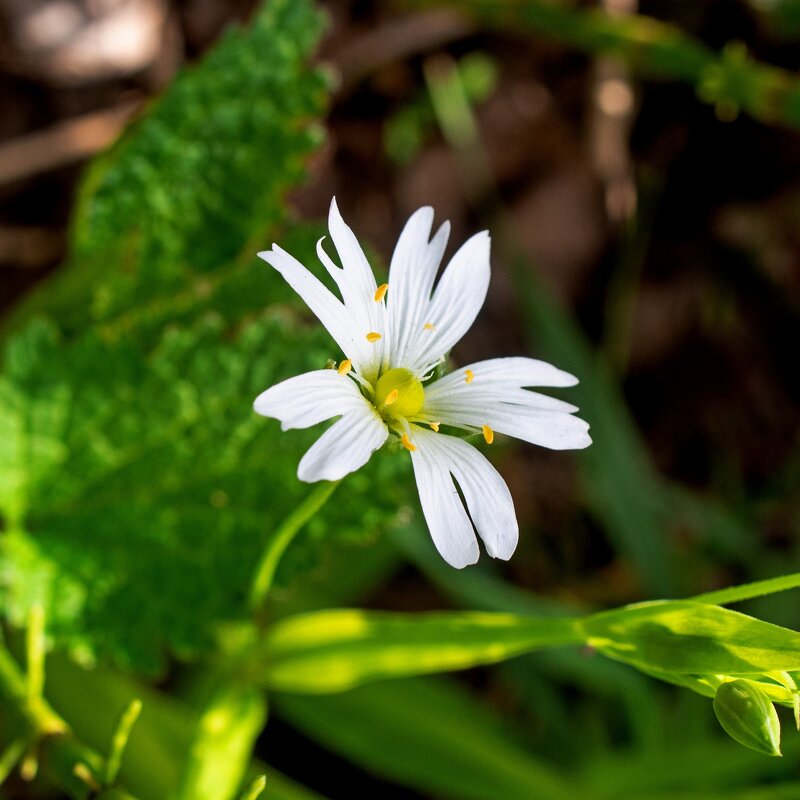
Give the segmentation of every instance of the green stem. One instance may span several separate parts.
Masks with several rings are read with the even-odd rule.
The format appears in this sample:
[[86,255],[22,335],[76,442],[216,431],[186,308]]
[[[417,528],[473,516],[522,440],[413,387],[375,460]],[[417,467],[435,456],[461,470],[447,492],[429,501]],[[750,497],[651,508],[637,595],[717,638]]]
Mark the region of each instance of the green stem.
[[297,534],[304,526],[327,502],[341,481],[325,481],[316,486],[305,499],[284,521],[270,538],[263,552],[256,571],[250,594],[250,606],[254,611],[262,605],[272,586],[277,568],[284,553]]
[[255,741],[265,725],[267,711],[265,699],[260,689],[240,682],[233,673],[221,667],[219,674],[210,677],[212,685],[211,694],[202,708],[194,728],[194,733],[182,770],[180,785],[174,796],[176,800],[215,800],[235,797],[248,769]]
[[[792,72],[752,60],[742,46],[729,46],[719,53],[675,26],[644,15],[615,16],[597,9],[579,10],[551,0],[508,0],[501,4],[493,0],[454,0],[451,5],[472,15],[488,26],[520,32],[526,30],[565,44],[584,52],[610,55],[622,59],[633,73],[648,77],[667,78],[692,84],[703,100],[715,104],[722,115],[742,109],[761,122],[800,128],[800,81]],[[421,0],[409,0],[410,6],[422,6]]]
[[16,738],[7,746],[0,756],[0,787],[4,783],[17,765],[21,761],[32,742],[24,738]]
[[725,605],[800,587],[800,572],[786,575],[710,592],[698,595],[690,599],[699,602],[717,605]]
[[75,800],[87,800],[91,797],[113,797],[117,800],[135,800],[131,795],[120,789],[108,789],[98,794],[99,782],[95,783],[96,776],[101,776],[103,760],[97,753],[74,737],[66,724],[41,697],[31,697],[28,690],[28,682],[16,662],[5,648],[0,647],[0,699],[2,703],[5,725],[16,734],[18,739],[38,743],[37,754],[41,769],[55,785]]

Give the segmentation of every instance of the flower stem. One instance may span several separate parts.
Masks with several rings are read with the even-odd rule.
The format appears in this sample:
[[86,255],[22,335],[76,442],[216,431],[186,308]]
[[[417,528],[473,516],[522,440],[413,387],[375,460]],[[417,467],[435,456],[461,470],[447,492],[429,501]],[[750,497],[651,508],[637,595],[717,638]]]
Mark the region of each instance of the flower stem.
[[312,517],[322,508],[342,481],[321,482],[283,522],[270,538],[263,552],[256,571],[250,594],[250,607],[254,610],[259,608],[270,591],[278,565],[287,548],[297,534]]

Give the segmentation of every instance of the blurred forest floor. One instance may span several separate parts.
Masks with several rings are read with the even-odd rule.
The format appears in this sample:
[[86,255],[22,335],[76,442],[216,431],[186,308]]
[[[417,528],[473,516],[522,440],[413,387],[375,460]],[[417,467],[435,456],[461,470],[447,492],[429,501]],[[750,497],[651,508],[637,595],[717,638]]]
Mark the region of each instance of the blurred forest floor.
[[[484,155],[520,244],[537,271],[611,360],[657,465],[669,478],[741,503],[778,559],[793,550],[800,500],[795,486],[800,475],[799,420],[800,379],[794,342],[800,340],[800,153],[797,133],[766,126],[743,116],[723,123],[688,87],[664,82],[633,82],[616,61],[588,56],[531,34],[487,33],[450,10],[401,11],[381,2],[325,2],[332,21],[320,57],[339,74],[324,149],[312,166],[310,183],[292,199],[300,215],[323,218],[333,193],[358,236],[387,258],[408,213],[426,203],[453,223],[452,242],[460,242],[479,225],[451,148],[437,131],[424,82],[442,61],[458,60],[472,80]],[[201,55],[228,24],[247,19],[252,0],[37,2],[2,0],[0,38],[0,309],[8,308],[63,260],[72,201],[85,158],[112,140],[138,106],[165,86],[177,69]],[[509,566],[515,581],[599,603],[613,604],[636,596],[636,585],[589,519],[574,529],[571,462],[546,451],[521,447],[503,465],[524,524],[538,535],[522,537],[522,555]],[[759,60],[795,69],[800,52],[753,4],[709,2],[643,2],[637,11],[667,20],[714,48],[741,39]],[[461,360],[525,351],[510,280],[497,255],[487,307],[454,355]],[[705,584],[733,580],[711,562]],[[616,3],[617,10],[636,10],[632,3]]]

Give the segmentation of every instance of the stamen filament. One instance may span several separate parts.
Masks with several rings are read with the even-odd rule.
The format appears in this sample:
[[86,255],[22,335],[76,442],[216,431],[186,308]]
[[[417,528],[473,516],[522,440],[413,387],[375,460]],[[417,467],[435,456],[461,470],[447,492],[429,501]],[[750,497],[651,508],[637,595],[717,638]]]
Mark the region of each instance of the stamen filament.
[[340,364],[337,371],[339,375],[345,376],[349,373],[352,367],[352,361],[349,359],[344,359]]
[[374,295],[374,302],[381,302],[386,294],[389,287],[388,283],[384,283],[378,287]]
[[402,446],[411,452],[416,451],[416,447],[410,440],[407,434],[403,433],[400,440]]

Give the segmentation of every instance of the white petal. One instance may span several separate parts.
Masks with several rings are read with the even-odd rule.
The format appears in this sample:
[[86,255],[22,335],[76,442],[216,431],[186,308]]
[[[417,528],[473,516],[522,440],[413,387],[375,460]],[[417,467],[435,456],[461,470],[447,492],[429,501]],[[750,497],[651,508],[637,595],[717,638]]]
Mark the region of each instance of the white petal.
[[490,251],[490,238],[486,231],[472,236],[452,258],[436,287],[432,300],[426,312],[424,323],[431,325],[432,329],[422,327],[413,334],[414,338],[409,346],[409,354],[415,365],[409,369],[420,372],[433,365],[459,341],[471,326],[485,300],[490,277],[489,255]]
[[344,221],[338,209],[335,198],[333,198],[330,206],[328,223],[331,235],[342,263],[342,271],[346,277],[348,289],[354,294],[359,293],[365,304],[367,299],[374,304],[373,298],[377,287],[371,267],[355,235],[351,229]]
[[319,319],[345,354],[350,358],[354,357],[354,338],[358,332],[354,327],[342,302],[337,298],[309,271],[296,259],[277,245],[273,244],[272,250],[259,252],[258,256],[268,263],[278,271]]
[[589,446],[592,441],[588,433],[589,425],[583,420],[571,414],[552,412],[521,406],[500,404],[464,405],[451,404],[448,408],[426,403],[424,411],[429,418],[442,424],[479,430],[487,424],[493,431],[511,436],[530,443],[556,450],[583,449]]
[[[560,400],[527,390],[522,386],[541,385],[568,386],[577,382],[574,377],[544,362],[525,358],[505,358],[478,362],[455,371],[427,387],[425,393],[424,418],[450,425],[480,430],[483,425],[487,425],[497,432],[513,436],[528,442],[553,449],[583,449],[591,443],[586,422],[572,414],[578,408]],[[471,374],[470,382],[465,381],[467,373]]]
[[[477,562],[479,555],[479,549],[472,524],[459,497],[446,461],[436,447],[427,447],[421,442],[411,454],[422,510],[436,548],[447,563],[458,569]],[[417,439],[415,428],[415,444]]]
[[326,480],[331,481],[338,480],[363,466],[388,437],[388,429],[376,411],[365,400],[362,406],[347,413],[326,431],[304,455],[298,467],[298,479],[307,482]]
[[352,379],[341,375],[335,369],[322,369],[295,376],[273,386],[258,396],[254,402],[255,411],[264,416],[276,418],[281,421],[283,430],[309,427],[336,416],[352,413],[361,409],[367,402]]
[[[353,360],[357,370],[370,381],[376,378],[383,359],[384,351],[388,352],[389,336],[384,304],[375,300],[377,286],[371,267],[355,235],[342,218],[334,197],[331,203],[329,214],[329,230],[343,267],[337,267],[323,250],[321,240],[317,246],[317,252],[324,265],[339,287],[349,319],[357,352]],[[367,333],[378,333],[382,337],[374,343],[366,339]]]
[[449,390],[439,386],[440,381],[435,382],[426,392],[426,401],[428,405],[443,409],[448,409],[456,406],[460,408],[469,405],[483,408],[488,404],[500,402],[542,411],[557,411],[565,413],[572,413],[578,411],[578,407],[559,399],[533,391],[514,386],[484,387],[468,388],[460,389],[465,382],[462,369],[458,382],[451,384]]
[[[418,463],[431,462],[438,471],[440,481],[451,488],[449,498],[452,505],[459,505],[458,512],[463,512],[463,506],[452,485],[450,474],[454,476],[461,490],[472,520],[490,556],[507,560],[514,552],[518,539],[518,527],[512,498],[507,486],[497,471],[479,451],[461,439],[413,427],[413,441],[418,449],[411,453],[416,472]],[[458,566],[443,551],[437,540],[437,535],[423,501],[423,509],[437,547],[448,562]],[[474,560],[463,561],[462,566],[477,559],[477,551],[466,551]],[[434,519],[438,528],[449,531],[438,517]],[[417,471],[417,480],[422,500],[423,484]],[[432,482],[431,475],[425,475],[424,480]]]
[[387,301],[391,347],[389,362],[393,366],[408,366],[409,358],[408,348],[425,324],[433,286],[449,235],[450,226],[446,221],[429,242],[434,215],[433,208],[423,207],[416,211],[408,220],[399,238],[392,257],[389,276],[389,290]]
[[435,385],[442,388],[455,384],[463,384],[464,374],[469,369],[475,377],[470,385],[473,389],[483,386],[495,387],[508,385],[520,387],[545,386],[560,387],[575,386],[579,382],[574,376],[544,361],[525,357],[507,357],[486,360],[467,365],[440,379]]

